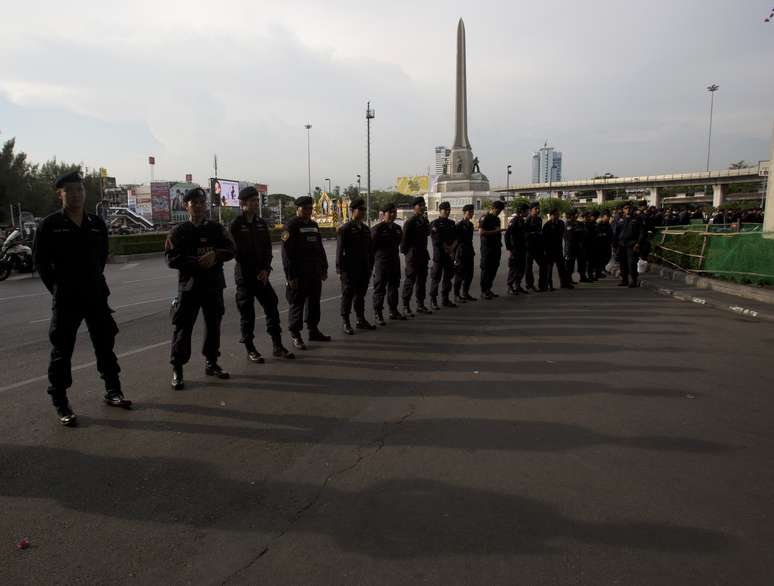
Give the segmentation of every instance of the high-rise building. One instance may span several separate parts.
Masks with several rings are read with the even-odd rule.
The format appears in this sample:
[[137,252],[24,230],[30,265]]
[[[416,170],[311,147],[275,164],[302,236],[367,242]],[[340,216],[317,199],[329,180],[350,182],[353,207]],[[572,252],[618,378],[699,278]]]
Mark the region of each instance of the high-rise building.
[[546,143],[543,147],[533,154],[532,161],[532,183],[544,183],[561,181],[562,175],[562,153],[554,150],[554,147],[548,147]]
[[449,157],[451,153],[451,150],[445,146],[436,146],[435,149],[435,161],[434,172],[436,175],[440,175],[444,173],[444,168],[448,163]]

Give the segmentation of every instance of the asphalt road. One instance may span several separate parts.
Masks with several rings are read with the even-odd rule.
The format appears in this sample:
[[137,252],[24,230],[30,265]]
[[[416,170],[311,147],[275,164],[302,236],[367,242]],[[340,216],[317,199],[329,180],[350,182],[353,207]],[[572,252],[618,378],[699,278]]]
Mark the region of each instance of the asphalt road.
[[[0,398],[4,425],[0,427],[0,580],[4,584],[94,583],[183,584],[478,584],[765,585],[774,574],[774,376],[771,365],[774,336],[770,325],[665,298],[644,290],[620,289],[609,279],[574,290],[482,301],[349,337],[339,333],[337,280],[325,283],[322,329],[335,337],[330,344],[314,344],[294,362],[247,363],[240,345],[233,287],[227,288],[222,363],[233,375],[229,381],[206,381],[199,355],[187,368],[187,390],[175,393],[168,388],[169,306],[176,278],[158,258],[107,268],[120,333],[117,341],[125,390],[137,405],[131,412],[104,407],[87,332],[79,336],[71,401],[81,420],[76,430],[59,427],[45,391],[49,297],[36,278],[0,282]],[[256,340],[261,351],[271,349],[262,331]],[[29,550],[14,549],[23,536],[32,540]],[[282,298],[279,269],[272,278]],[[504,266],[495,290],[504,291]]]

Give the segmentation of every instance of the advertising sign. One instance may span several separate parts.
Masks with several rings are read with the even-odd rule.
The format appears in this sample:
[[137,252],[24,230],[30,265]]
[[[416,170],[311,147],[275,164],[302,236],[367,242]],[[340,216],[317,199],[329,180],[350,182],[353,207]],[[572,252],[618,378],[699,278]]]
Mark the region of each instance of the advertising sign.
[[239,191],[239,182],[231,180],[216,178],[212,178],[211,183],[212,203],[215,205],[220,205],[228,207],[239,207],[239,201],[238,197]]
[[135,212],[147,219],[147,220],[152,221],[152,203],[150,186],[146,185],[141,185],[132,189],[132,192],[135,199]]
[[152,219],[153,223],[163,222],[169,222],[171,218],[170,209],[170,184],[167,182],[151,182],[151,189]]
[[424,194],[429,192],[429,178],[426,174],[425,176],[402,177],[398,177],[396,183],[397,191],[404,195],[417,195]]

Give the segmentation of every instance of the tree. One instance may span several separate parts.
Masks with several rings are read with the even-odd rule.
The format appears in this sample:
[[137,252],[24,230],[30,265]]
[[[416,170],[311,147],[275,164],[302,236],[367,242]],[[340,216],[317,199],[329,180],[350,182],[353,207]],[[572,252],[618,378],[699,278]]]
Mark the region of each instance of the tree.
[[608,179],[617,178],[617,176],[609,172],[604,173],[604,174],[593,177],[593,179]]
[[530,204],[530,200],[525,197],[518,197],[508,202],[506,209],[510,215],[517,211],[519,206],[523,204],[528,206]]
[[749,168],[752,166],[744,160],[739,160],[741,161],[734,162],[730,164],[728,168],[731,170],[739,170]]

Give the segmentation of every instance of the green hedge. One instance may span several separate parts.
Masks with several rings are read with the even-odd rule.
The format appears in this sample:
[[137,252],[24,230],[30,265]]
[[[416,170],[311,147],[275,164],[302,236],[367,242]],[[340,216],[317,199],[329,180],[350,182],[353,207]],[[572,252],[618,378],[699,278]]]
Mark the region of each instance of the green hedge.
[[[109,237],[109,255],[127,255],[163,252],[164,248],[164,243],[167,236],[167,232],[152,232],[148,233],[131,235],[117,235]],[[336,238],[336,228],[324,227],[319,229],[323,238]],[[277,227],[271,231],[271,238],[273,242],[277,242],[281,240],[282,228]]]

